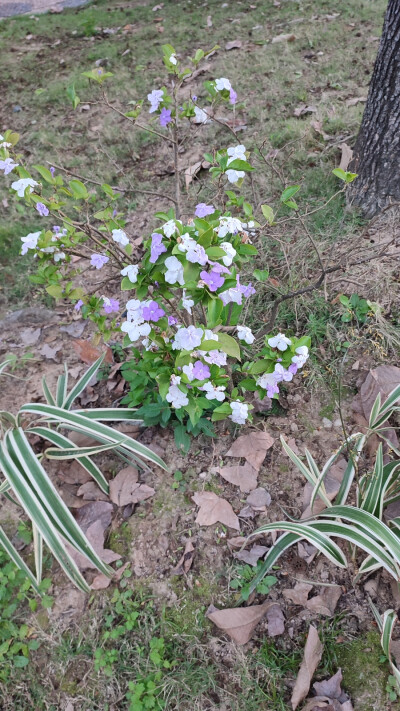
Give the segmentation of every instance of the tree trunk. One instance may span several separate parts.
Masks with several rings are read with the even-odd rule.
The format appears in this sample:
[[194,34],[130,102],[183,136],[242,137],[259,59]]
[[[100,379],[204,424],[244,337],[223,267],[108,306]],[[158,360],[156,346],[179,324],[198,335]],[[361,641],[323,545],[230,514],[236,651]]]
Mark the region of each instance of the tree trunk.
[[371,217],[378,213],[389,204],[400,200],[400,4],[399,0],[389,0],[379,47],[360,130],[355,144],[353,156],[349,169],[358,174],[358,178],[351,184],[348,195],[351,203],[360,207],[365,217]]

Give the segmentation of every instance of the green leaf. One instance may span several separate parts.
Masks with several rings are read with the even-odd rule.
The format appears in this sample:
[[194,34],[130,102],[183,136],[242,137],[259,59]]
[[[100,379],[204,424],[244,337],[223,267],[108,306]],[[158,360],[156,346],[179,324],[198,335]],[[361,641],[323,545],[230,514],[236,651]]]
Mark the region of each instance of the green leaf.
[[286,203],[300,190],[300,186],[299,185],[295,185],[289,187],[284,190],[280,198],[281,203]]
[[333,174],[344,182],[347,183],[353,182],[358,175],[358,174],[345,171],[340,168],[337,168],[333,170],[332,171]]
[[50,171],[46,167],[39,165],[34,165],[33,168],[37,170],[42,177],[48,182],[52,184],[54,181]]
[[245,161],[238,159],[236,159],[230,163],[227,167],[227,170],[233,170],[249,172],[253,171],[255,169],[246,161]]
[[84,184],[80,180],[74,179],[68,182],[68,184],[73,195],[77,199],[86,199],[89,197],[88,192]]
[[254,277],[257,281],[264,282],[268,279],[269,275],[269,270],[263,270],[256,269],[253,273]]
[[55,299],[59,299],[63,297],[63,289],[61,285],[59,285],[54,284],[46,287],[46,291]]
[[265,372],[269,372],[269,368],[270,369],[274,362],[270,359],[263,359],[256,361],[249,366],[248,372],[254,375],[258,375]]
[[191,441],[190,437],[187,433],[184,425],[177,425],[174,430],[174,437],[176,445],[179,451],[181,451],[186,454],[190,450]]
[[272,225],[274,221],[274,213],[271,207],[270,206],[263,204],[265,205],[261,205],[261,208],[263,215],[266,219],[268,223],[268,224]]
[[71,102],[73,106],[74,109],[76,109],[80,102],[80,98],[76,95],[75,88],[74,84],[72,84],[68,86],[66,90],[67,96]]
[[220,321],[221,314],[224,307],[222,301],[219,299],[211,299],[208,304],[207,313],[207,327],[211,329],[218,325]]
[[214,260],[217,259],[221,258],[226,256],[226,251],[222,249],[223,248],[216,246],[212,246],[214,247],[209,247],[206,251],[207,256]]

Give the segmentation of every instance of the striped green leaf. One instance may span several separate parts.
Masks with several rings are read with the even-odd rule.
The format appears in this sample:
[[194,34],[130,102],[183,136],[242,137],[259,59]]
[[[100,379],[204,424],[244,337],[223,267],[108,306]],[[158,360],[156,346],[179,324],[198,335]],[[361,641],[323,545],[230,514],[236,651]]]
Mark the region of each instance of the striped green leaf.
[[52,422],[58,422],[67,429],[71,425],[78,431],[86,434],[94,438],[116,443],[125,450],[132,453],[136,456],[149,460],[166,470],[169,470],[161,458],[144,445],[108,426],[98,422],[89,420],[86,416],[79,414],[75,411],[67,411],[57,407],[33,403],[28,403],[21,407],[18,416],[19,420],[23,414],[27,412],[41,416]]
[[[68,438],[57,431],[44,427],[38,427],[31,427],[27,432],[34,434],[36,434],[54,444],[61,449],[67,449],[73,447],[74,443]],[[107,494],[109,493],[109,486],[107,481],[100,469],[97,466],[89,457],[80,457],[76,459],[79,463],[93,478],[102,491]]]
[[35,591],[40,595],[42,594],[38,586],[38,584],[32,572],[11,542],[5,533],[2,527],[0,527],[0,544],[11,559],[20,570],[25,573]]
[[370,427],[375,429],[381,426],[390,416],[392,410],[393,410],[400,399],[400,384],[392,390],[374,418],[370,417]]
[[[96,374],[102,363],[105,355],[104,352],[89,368],[86,372],[77,382],[73,387],[68,395],[64,399],[61,403],[57,401],[57,405],[69,410],[72,405],[74,401],[83,391],[89,383],[93,376]],[[48,403],[51,404],[56,404],[54,403]]]
[[265,524],[249,535],[249,539],[257,535],[271,532],[282,531],[295,534],[297,537],[306,539],[324,553],[329,560],[340,567],[347,567],[347,561],[341,549],[327,536],[319,530],[318,526],[319,522],[312,522],[308,523],[280,521],[269,524]]
[[130,421],[137,424],[142,424],[144,420],[136,419],[134,416],[135,410],[130,408],[92,408],[90,409],[82,409],[74,410],[75,413],[85,416],[86,418],[101,421]]
[[58,378],[56,392],[56,406],[62,407],[65,400],[67,394],[68,380],[68,370],[66,364],[64,364],[64,373],[59,376]]
[[42,579],[43,561],[43,538],[40,532],[34,523],[32,523],[34,553],[36,573],[36,578],[39,585]]
[[[293,451],[286,442],[282,435],[280,438],[283,447],[285,451],[296,466],[299,470],[305,477],[310,484],[314,487],[317,483],[319,478],[319,472],[317,468],[317,473],[311,469],[309,469]],[[319,493],[320,497],[324,502],[327,507],[331,506],[331,503],[327,497],[324,488]],[[308,451],[308,455],[311,456],[309,452]],[[307,455],[307,449],[306,452]]]
[[49,448],[45,450],[44,455],[49,459],[65,460],[72,459],[78,459],[83,457],[92,456],[114,448],[118,445],[115,442],[110,444],[84,447],[72,447],[63,449],[53,448]]
[[56,405],[56,403],[55,399],[48,386],[45,376],[43,376],[42,381],[42,387],[47,403],[51,405]]

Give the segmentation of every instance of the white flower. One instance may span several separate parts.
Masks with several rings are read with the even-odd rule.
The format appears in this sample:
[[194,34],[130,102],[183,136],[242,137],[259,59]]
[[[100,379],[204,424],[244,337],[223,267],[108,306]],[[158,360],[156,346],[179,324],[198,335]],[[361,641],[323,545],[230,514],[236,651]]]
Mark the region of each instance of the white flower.
[[227,365],[227,355],[223,352],[218,350],[214,350],[207,353],[199,351],[199,353],[208,364],[213,364],[217,365],[221,367]]
[[238,146],[230,147],[227,149],[227,153],[229,157],[227,164],[228,165],[234,161],[235,160],[246,160],[246,156],[245,153],[246,149],[244,145],[240,145]]
[[298,368],[302,368],[305,363],[308,359],[309,355],[309,351],[307,346],[301,346],[297,348],[296,347],[295,351],[298,355],[293,356],[292,359],[292,363],[296,364]]
[[66,256],[64,252],[56,252],[54,255],[54,260],[56,263],[66,258]]
[[194,263],[201,264],[199,265],[204,266],[208,263],[208,258],[206,253],[204,247],[197,243],[193,240],[194,244],[190,246],[187,252],[186,257],[189,262]]
[[164,224],[162,228],[166,237],[170,239],[175,232],[176,232],[177,228],[177,226],[175,220],[171,219]]
[[282,333],[278,333],[277,335],[269,339],[268,340],[268,344],[273,348],[277,348],[281,351],[285,351],[289,345],[293,342]]
[[165,275],[165,281],[170,284],[174,284],[178,282],[182,287],[184,284],[183,266],[176,256],[169,256],[165,261],[165,265],[167,268]]
[[220,402],[223,402],[225,399],[225,394],[226,386],[221,386],[215,387],[212,383],[208,382],[200,389],[206,392],[206,399],[211,400],[215,399]]
[[236,234],[242,230],[242,225],[241,221],[237,218],[227,216],[223,217],[220,217],[220,225],[218,229],[218,237],[223,238],[228,234]]
[[150,110],[149,108],[149,113],[151,113],[155,112],[158,108],[163,99],[163,90],[154,90],[146,96],[151,105]]
[[230,402],[232,413],[229,417],[234,423],[244,425],[248,417],[248,405],[245,403],[237,401]]
[[180,240],[178,244],[178,249],[182,252],[187,252],[190,247],[195,245],[197,244],[195,240],[188,234],[190,233],[183,233],[185,234],[181,235]]
[[112,238],[114,241],[122,246],[125,246],[129,244],[129,240],[125,232],[121,229],[116,229],[112,230]]
[[131,283],[136,283],[139,269],[139,265],[129,265],[127,266],[121,270],[120,274],[123,276],[127,276]]
[[230,303],[236,303],[241,306],[242,302],[243,296],[241,289],[237,287],[232,287],[223,292],[218,295],[221,300],[225,306]]
[[255,338],[250,328],[242,325],[238,325],[237,328],[238,339],[245,341],[245,342],[250,345],[254,342]]
[[41,231],[33,233],[29,233],[26,237],[21,238],[22,243],[23,243],[21,251],[21,255],[25,255],[29,249],[36,249],[39,238],[41,234]]
[[177,63],[177,59],[175,53],[174,53],[170,55],[169,60],[173,65],[176,65]]
[[195,375],[193,373],[194,368],[194,364],[193,363],[189,363],[189,364],[182,367],[183,374],[184,373],[187,377],[188,378],[189,382],[191,382],[195,379]]
[[178,386],[181,381],[181,376],[172,375],[171,380],[171,384],[169,388],[168,392],[166,396],[166,400],[171,403],[174,408],[178,409],[187,405],[189,402],[187,395],[180,390]]
[[25,191],[28,186],[30,187],[29,193],[32,193],[34,185],[35,186],[39,184],[36,181],[30,178],[23,178],[15,181],[11,184],[11,188],[16,191],[19,197],[24,197]]
[[275,373],[265,373],[259,377],[256,382],[257,384],[258,385],[264,389],[268,389],[268,386],[276,386],[277,382],[277,378]]
[[194,108],[195,116],[193,120],[194,124],[205,124],[210,122],[211,120],[210,118],[204,110],[196,106]]
[[175,338],[172,344],[172,349],[191,351],[200,346],[201,342],[203,338],[203,330],[192,325],[188,326],[190,327],[184,328],[185,327],[179,328],[175,335]]
[[221,91],[225,90],[230,91],[232,87],[230,82],[228,79],[224,78],[220,78],[215,80],[215,87],[217,91]]
[[151,330],[151,326],[147,323],[143,323],[139,325],[137,323],[129,321],[124,321],[121,326],[121,331],[127,333],[129,337],[132,342],[136,342],[141,336],[148,336]]
[[228,267],[231,266],[231,265],[236,254],[237,253],[233,246],[228,242],[221,242],[220,246],[226,253],[226,255],[222,259],[223,264]]
[[182,305],[185,310],[191,315],[192,314],[192,310],[191,310],[194,305],[194,301],[191,299],[186,297],[186,291],[187,290],[183,289],[182,301]]
[[235,184],[233,183],[237,183],[239,179],[244,178],[245,174],[245,172],[231,169],[228,169],[225,173],[226,177],[227,177],[229,182]]

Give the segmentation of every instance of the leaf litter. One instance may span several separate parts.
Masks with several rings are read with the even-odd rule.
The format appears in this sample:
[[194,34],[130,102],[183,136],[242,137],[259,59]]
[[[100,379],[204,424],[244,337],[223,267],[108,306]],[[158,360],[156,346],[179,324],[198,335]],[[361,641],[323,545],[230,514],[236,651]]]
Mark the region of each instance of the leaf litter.
[[240,529],[239,520],[234,512],[230,503],[224,499],[218,496],[214,492],[206,491],[201,492],[197,492],[193,495],[192,499],[196,505],[200,507],[197,515],[196,522],[199,525],[209,526],[219,522],[229,527],[239,531]]
[[292,694],[291,699],[292,710],[294,711],[298,706],[306,697],[310,689],[312,678],[318,666],[322,656],[323,650],[323,645],[320,640],[317,629],[312,624],[310,626],[304,650],[303,659],[298,674]]
[[258,624],[266,614],[268,610],[277,605],[266,600],[263,604],[258,605],[254,605],[250,607],[230,608],[219,610],[212,605],[208,610],[206,614],[208,618],[221,630],[227,634],[233,641],[240,645],[244,645],[250,640],[253,633]]

